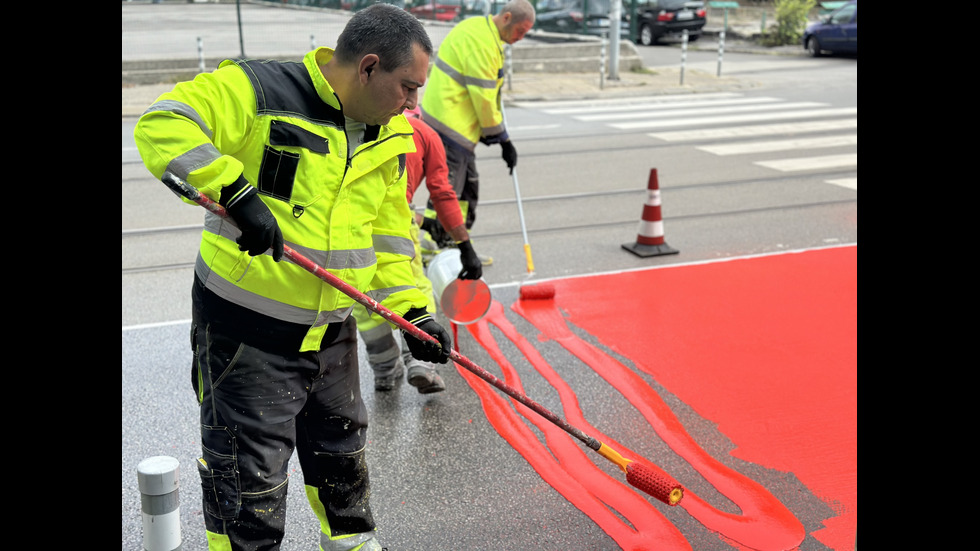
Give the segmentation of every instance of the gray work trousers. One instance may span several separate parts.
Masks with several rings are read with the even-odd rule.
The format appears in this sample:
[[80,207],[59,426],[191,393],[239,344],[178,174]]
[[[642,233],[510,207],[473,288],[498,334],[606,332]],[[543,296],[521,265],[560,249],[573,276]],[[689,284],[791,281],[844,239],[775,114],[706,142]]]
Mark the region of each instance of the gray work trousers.
[[369,502],[369,480],[364,453],[368,416],[360,393],[355,320],[349,316],[334,339],[317,352],[278,354],[260,350],[222,334],[219,326],[206,322],[196,309],[191,337],[194,351],[192,378],[200,406],[200,423],[203,454],[197,465],[202,482],[205,525],[210,537],[227,538],[234,551],[278,550],[284,536],[288,462],[295,448],[311,505],[327,526],[325,537],[372,532],[375,526]]

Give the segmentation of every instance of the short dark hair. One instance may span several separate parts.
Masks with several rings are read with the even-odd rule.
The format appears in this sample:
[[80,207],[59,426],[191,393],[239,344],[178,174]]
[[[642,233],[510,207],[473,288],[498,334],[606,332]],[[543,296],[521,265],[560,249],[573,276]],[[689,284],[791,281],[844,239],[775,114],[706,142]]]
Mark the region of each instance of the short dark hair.
[[412,62],[412,46],[418,44],[427,55],[431,56],[433,51],[432,43],[424,28],[417,18],[405,10],[389,4],[378,3],[355,13],[339,36],[334,55],[343,63],[355,63],[365,55],[372,54],[378,55],[381,70],[389,72]]

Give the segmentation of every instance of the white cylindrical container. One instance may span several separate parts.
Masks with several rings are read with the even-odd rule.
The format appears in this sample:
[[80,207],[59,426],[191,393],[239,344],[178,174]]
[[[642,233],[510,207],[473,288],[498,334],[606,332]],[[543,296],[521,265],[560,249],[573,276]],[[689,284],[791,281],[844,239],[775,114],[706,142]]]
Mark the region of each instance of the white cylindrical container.
[[465,325],[476,323],[486,315],[489,310],[492,299],[489,287],[483,279],[473,280],[461,280],[457,278],[462,268],[459,249],[451,248],[438,253],[429,263],[426,269],[426,276],[430,279],[437,304],[449,320],[456,324]]

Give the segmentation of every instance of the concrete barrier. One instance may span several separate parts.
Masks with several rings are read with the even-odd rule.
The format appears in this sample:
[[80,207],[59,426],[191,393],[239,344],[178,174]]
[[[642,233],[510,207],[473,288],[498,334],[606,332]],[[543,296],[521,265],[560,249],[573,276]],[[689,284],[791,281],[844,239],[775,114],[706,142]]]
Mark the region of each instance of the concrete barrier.
[[[602,41],[591,37],[571,38],[564,36],[553,35],[554,40],[564,40],[559,43],[537,42],[519,43],[512,48],[512,72],[517,73],[599,73]],[[191,79],[200,72],[201,60],[195,58],[176,59],[122,61],[122,84],[128,86],[179,82]],[[642,68],[643,64],[636,45],[627,40],[620,40],[619,67],[621,73]],[[205,71],[213,71],[225,57],[203,59]],[[278,58],[296,61],[299,58]],[[548,40],[548,36],[536,40]],[[607,51],[606,60],[611,57]]]

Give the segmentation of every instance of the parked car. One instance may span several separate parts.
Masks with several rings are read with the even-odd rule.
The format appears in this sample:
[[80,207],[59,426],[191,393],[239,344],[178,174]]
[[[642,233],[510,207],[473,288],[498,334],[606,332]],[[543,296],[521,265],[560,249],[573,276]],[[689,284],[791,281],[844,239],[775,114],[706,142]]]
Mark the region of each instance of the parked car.
[[802,45],[812,57],[822,56],[825,52],[833,54],[857,54],[857,0],[851,0],[825,16],[818,22],[808,25],[802,37]]
[[446,22],[456,21],[462,18],[462,13],[464,4],[464,0],[416,0],[407,10],[419,19],[435,20]]
[[[599,36],[610,31],[610,18],[611,0],[565,0],[541,0],[537,3],[535,29],[543,31],[576,34],[585,34]],[[621,23],[621,34],[624,38],[629,36],[629,26],[625,11]]]
[[350,4],[351,11],[359,11],[377,3],[385,3],[393,5],[400,8],[405,8],[405,0],[353,0]]
[[[692,42],[699,39],[706,23],[706,10],[703,1],[681,0],[637,0],[637,17],[636,26],[638,43],[646,46],[659,44],[663,39],[681,39],[684,30],[688,30],[688,40]],[[628,6],[628,2],[623,3]]]

